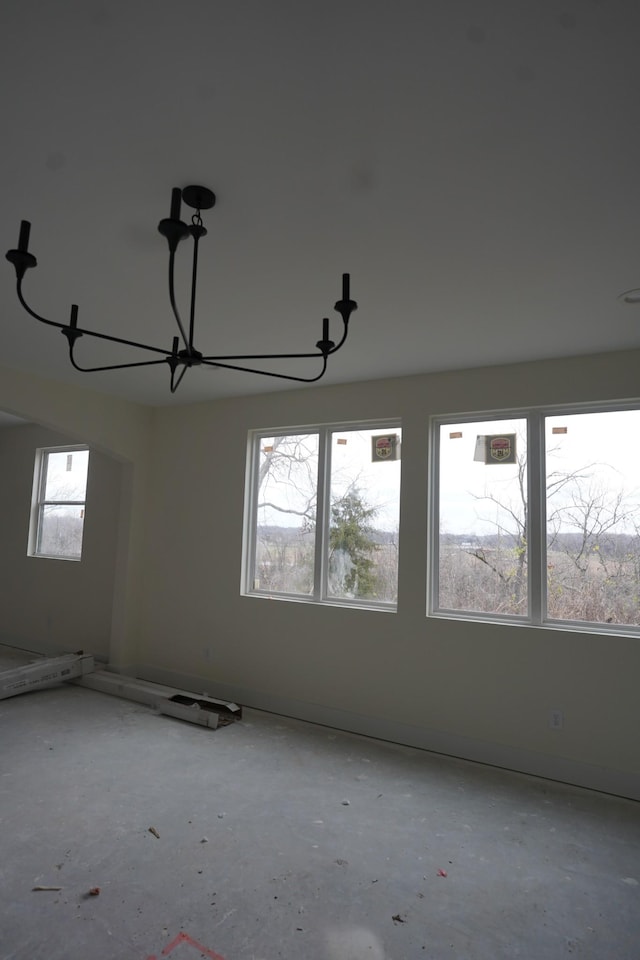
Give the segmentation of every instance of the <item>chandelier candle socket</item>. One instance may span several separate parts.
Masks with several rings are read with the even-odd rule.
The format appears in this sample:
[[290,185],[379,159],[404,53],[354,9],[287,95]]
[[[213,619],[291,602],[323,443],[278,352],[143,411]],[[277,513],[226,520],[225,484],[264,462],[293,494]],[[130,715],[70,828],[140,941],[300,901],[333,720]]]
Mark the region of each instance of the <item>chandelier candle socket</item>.
[[[206,187],[192,185],[172,190],[169,217],[160,221],[157,229],[166,238],[169,249],[169,301],[180,335],[173,338],[171,349],[137,342],[78,326],[78,305],[72,304],[69,322],[65,324],[50,320],[38,314],[27,304],[21,289],[26,270],[37,266],[37,260],[28,250],[31,225],[27,220],[21,222],[17,249],[8,250],[6,258],[15,267],[18,300],[28,314],[43,323],[58,328],[68,342],[70,363],[80,372],[93,372],[168,364],[170,371],[170,390],[175,394],[188,368],[195,366],[209,366],[299,382],[310,383],[320,380],[327,370],[328,358],[342,347],[347,338],[351,313],[357,308],[357,303],[350,299],[350,274],[342,274],[342,297],[333,307],[341,316],[343,324],[342,334],[337,343],[330,339],[328,317],[322,320],[322,338],[315,344],[316,350],[307,352],[228,355],[204,355],[194,347],[194,335],[199,241],[208,234],[200,213],[215,206],[215,194]],[[160,358],[99,366],[81,366],[74,354],[76,341],[84,336],[104,340],[161,355]],[[188,333],[183,324],[177,305],[174,286],[174,260],[179,243],[190,236],[193,242],[191,291]],[[310,359],[320,360],[320,371],[307,376],[288,374],[246,365],[246,361],[301,361]],[[189,225],[181,220],[181,202],[195,210]]]

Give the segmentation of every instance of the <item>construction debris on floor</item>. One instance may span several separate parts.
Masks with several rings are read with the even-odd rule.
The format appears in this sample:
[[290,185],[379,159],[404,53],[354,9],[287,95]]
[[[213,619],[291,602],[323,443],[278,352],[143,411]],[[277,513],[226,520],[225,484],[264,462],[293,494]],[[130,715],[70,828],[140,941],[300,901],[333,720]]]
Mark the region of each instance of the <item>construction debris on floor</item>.
[[227,725],[242,717],[242,708],[234,703],[218,700],[205,694],[200,695],[124,676],[100,669],[96,670],[93,656],[81,651],[52,658],[40,657],[27,664],[23,664],[0,672],[0,700],[35,690],[49,688],[68,681],[72,681],[95,690],[147,705],[161,714],[213,729]]
[[34,690],[52,687],[62,682],[80,677],[94,670],[94,656],[79,653],[65,655],[53,658],[40,658],[31,663],[0,672],[0,700]]

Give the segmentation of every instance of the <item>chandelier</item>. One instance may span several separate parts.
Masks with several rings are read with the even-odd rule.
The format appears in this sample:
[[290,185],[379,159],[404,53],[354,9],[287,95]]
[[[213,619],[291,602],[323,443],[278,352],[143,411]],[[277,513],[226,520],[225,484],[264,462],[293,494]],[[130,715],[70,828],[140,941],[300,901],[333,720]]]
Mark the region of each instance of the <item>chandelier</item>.
[[[172,190],[169,217],[161,220],[157,228],[169,243],[168,283],[170,304],[180,335],[174,336],[171,349],[138,342],[78,326],[78,305],[72,304],[68,323],[60,323],[41,316],[28,305],[23,294],[23,279],[27,269],[37,266],[37,259],[28,249],[31,223],[21,220],[18,247],[7,252],[6,257],[14,266],[17,279],[17,298],[26,312],[40,322],[59,329],[68,342],[70,363],[80,372],[93,372],[168,364],[170,371],[170,390],[175,394],[188,368],[199,366],[223,368],[287,380],[310,383],[320,380],[327,370],[328,358],[339,350],[347,339],[350,315],[357,307],[357,303],[350,299],[350,274],[342,274],[342,298],[336,302],[334,308],[342,318],[343,329],[337,343],[330,339],[328,317],[322,320],[322,337],[316,344],[316,350],[307,352],[228,355],[205,355],[195,348],[194,337],[199,241],[207,234],[200,211],[211,209],[216,201],[214,193],[206,187],[192,185]],[[75,359],[76,342],[83,337],[90,337],[124,345],[156,354],[160,358],[98,366],[83,366]],[[193,242],[191,287],[188,332],[183,323],[177,306],[174,285],[174,264],[176,251],[180,242],[190,236]],[[280,373],[245,364],[249,361],[311,360],[319,361],[320,371],[307,376]],[[189,225],[181,220],[181,202],[195,210]]]

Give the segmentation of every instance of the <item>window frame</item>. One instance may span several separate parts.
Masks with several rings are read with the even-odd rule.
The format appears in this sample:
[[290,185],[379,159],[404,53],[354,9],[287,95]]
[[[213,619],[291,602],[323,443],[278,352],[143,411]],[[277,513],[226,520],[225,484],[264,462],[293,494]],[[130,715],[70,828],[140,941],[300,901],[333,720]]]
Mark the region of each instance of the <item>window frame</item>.
[[[328,595],[329,559],[328,549],[331,515],[330,495],[331,481],[331,437],[335,432],[362,431],[374,431],[382,433],[403,430],[400,417],[362,421],[337,422],[285,427],[252,429],[248,431],[245,488],[245,504],[243,524],[241,595],[245,596],[342,607],[356,608],[396,613],[398,602],[356,598],[333,597]],[[318,468],[317,475],[313,591],[308,595],[255,588],[253,584],[258,536],[257,512],[259,491],[257,487],[262,439],[283,436],[305,435],[317,434],[318,438]],[[399,516],[401,493],[400,489],[398,499]]]
[[[89,474],[90,450],[86,444],[69,445],[45,447],[36,449],[33,484],[31,513],[28,540],[28,556],[36,559],[60,560],[74,562],[81,562],[83,550],[84,532]],[[82,510],[82,518],[83,522],[79,556],[45,553],[40,550],[44,514],[46,506],[80,506]],[[49,456],[53,454],[69,454],[86,451],[89,455],[87,461],[87,472],[85,484],[85,500],[54,500],[45,498],[47,480]]]
[[[640,411],[640,399],[623,401],[589,402],[495,409],[431,416],[429,424],[429,446],[427,566],[427,617],[441,619],[530,626],[575,632],[640,636],[640,625],[603,623],[548,617],[547,578],[547,512],[545,423],[547,417],[620,412],[631,410]],[[528,615],[503,614],[439,608],[439,558],[440,428],[449,424],[516,418],[526,419],[527,449],[527,504],[528,514],[527,597]]]

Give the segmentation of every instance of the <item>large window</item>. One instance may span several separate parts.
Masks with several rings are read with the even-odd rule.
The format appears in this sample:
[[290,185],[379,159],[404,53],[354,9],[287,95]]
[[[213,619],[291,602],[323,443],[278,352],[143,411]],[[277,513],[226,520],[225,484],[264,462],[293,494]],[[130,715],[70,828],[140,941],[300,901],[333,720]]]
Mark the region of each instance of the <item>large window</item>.
[[73,560],[81,560],[85,509],[89,451],[85,448],[70,447],[37,450],[34,483],[34,495],[29,547],[30,554],[34,556]]
[[609,630],[638,629],[640,618],[640,409],[588,409],[576,407],[492,415],[461,421],[439,419],[434,426],[434,473],[433,477],[430,612],[437,615],[520,620],[524,622],[553,623]]
[[397,599],[398,543],[401,432],[398,422],[380,424],[332,425],[282,432],[255,432],[250,435],[250,467],[248,483],[244,588],[246,593],[369,606],[394,607]]

